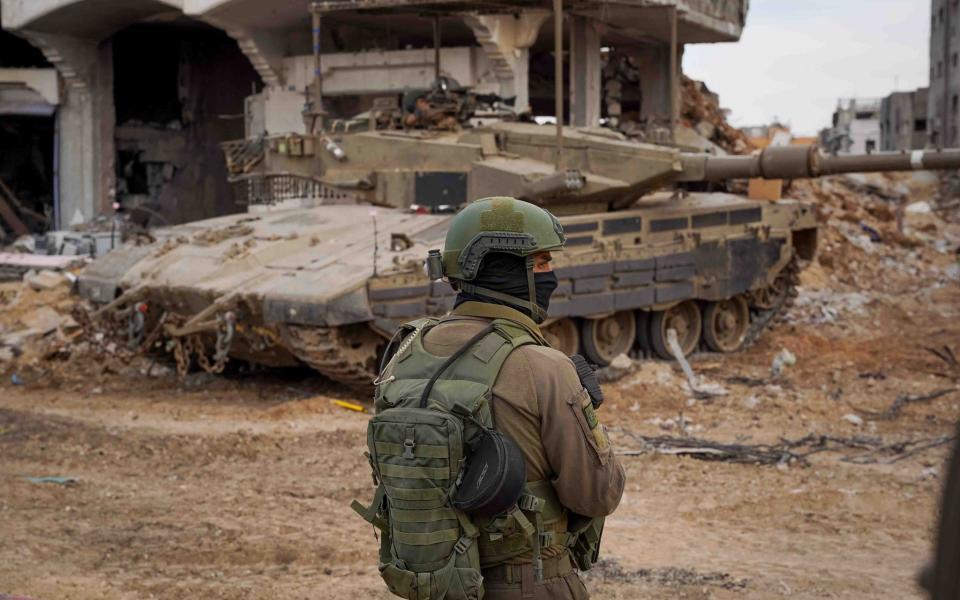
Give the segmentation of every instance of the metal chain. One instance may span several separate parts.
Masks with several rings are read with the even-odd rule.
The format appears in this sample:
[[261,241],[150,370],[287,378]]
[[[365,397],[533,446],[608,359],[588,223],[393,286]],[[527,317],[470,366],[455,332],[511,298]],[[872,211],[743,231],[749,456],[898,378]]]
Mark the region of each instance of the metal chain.
[[177,367],[176,369],[179,377],[183,377],[186,376],[189,370],[189,365],[190,357],[184,346],[183,340],[180,338],[173,338],[173,351]]

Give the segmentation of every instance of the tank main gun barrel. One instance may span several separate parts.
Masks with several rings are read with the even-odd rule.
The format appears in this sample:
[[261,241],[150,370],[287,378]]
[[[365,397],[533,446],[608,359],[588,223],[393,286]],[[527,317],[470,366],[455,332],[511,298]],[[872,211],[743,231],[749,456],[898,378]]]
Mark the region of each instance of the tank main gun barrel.
[[754,178],[773,179],[786,179],[807,178],[846,173],[895,171],[960,169],[960,149],[942,149],[895,152],[880,152],[856,155],[825,155],[815,145],[797,146],[769,147],[758,153],[746,156],[714,156],[698,154],[681,154],[682,172],[678,181],[717,181]]

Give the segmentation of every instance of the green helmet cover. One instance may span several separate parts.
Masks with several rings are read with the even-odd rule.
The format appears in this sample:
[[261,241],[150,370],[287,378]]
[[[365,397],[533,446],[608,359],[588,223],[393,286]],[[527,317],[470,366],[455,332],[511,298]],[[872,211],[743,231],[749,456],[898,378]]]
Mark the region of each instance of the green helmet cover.
[[[535,321],[542,322],[546,315],[535,302],[533,268],[533,254],[561,249],[566,242],[561,224],[552,213],[534,204],[510,197],[491,197],[478,200],[468,205],[455,216],[448,229],[442,254],[442,275],[451,280],[455,280],[461,289],[514,304],[529,310]],[[508,253],[527,258],[527,271],[530,293],[528,302],[511,296],[469,284],[477,275],[485,255],[491,252]]]

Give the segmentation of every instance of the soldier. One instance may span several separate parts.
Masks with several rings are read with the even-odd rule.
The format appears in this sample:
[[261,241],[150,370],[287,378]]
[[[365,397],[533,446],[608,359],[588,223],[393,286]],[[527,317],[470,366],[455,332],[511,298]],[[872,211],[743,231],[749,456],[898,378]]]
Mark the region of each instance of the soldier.
[[544,599],[583,599],[589,596],[575,569],[588,569],[597,559],[604,518],[617,507],[624,487],[624,475],[594,410],[603,399],[591,369],[580,357],[569,358],[549,347],[540,330],[558,280],[551,267],[552,254],[566,243],[560,223],[546,210],[514,198],[498,197],[472,202],[451,221],[443,251],[431,250],[427,263],[431,279],[446,278],[458,293],[453,311],[441,320],[426,318],[402,325],[376,382],[376,414],[368,424],[368,455],[378,489],[369,508],[354,501],[354,510],[381,531],[380,572],[392,592],[409,600]]
[[[624,486],[624,473],[593,411],[593,404],[570,358],[547,345],[537,325],[545,319],[551,295],[558,283],[551,264],[551,252],[561,250],[565,242],[560,224],[551,213],[532,204],[510,198],[477,201],[454,218],[447,235],[443,255],[446,276],[458,292],[454,310],[424,336],[424,348],[436,355],[450,355],[495,318],[510,320],[525,329],[542,344],[520,346],[507,357],[493,386],[495,427],[518,444],[526,461],[527,481],[538,485],[548,505],[543,514],[557,517],[548,527],[557,533],[566,533],[574,521],[610,515],[619,503]],[[486,599],[555,598],[588,598],[587,592],[574,567],[568,544],[548,544],[540,550],[543,562],[542,582],[536,582],[529,548],[507,559],[497,543],[480,541],[480,556]],[[518,232],[532,234],[536,243],[517,253],[492,250],[483,256],[474,278],[454,265],[469,264],[460,255],[473,249],[468,244],[486,232]]]

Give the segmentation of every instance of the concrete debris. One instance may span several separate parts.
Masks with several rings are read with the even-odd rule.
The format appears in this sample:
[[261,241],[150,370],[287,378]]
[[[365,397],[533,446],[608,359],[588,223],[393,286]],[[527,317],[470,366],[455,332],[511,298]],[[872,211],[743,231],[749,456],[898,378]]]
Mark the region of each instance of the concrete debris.
[[796,357],[788,348],[783,348],[774,358],[771,365],[771,377],[775,379],[780,377],[786,367],[793,366],[796,362]]
[[838,292],[832,289],[812,290],[801,288],[794,304],[794,309],[786,318],[791,321],[811,324],[834,323],[842,317],[867,315],[866,307],[872,302],[872,298],[861,292]]
[[0,281],[7,280],[20,280],[24,274],[31,270],[39,271],[44,270],[55,270],[60,271],[80,268],[86,265],[89,261],[88,257],[74,256],[50,256],[10,252],[0,252]]
[[874,253],[875,249],[873,241],[870,236],[866,234],[852,235],[844,234],[847,240],[853,245],[870,254]]
[[47,306],[42,306],[20,318],[21,321],[28,329],[36,332],[40,335],[45,335],[57,329],[60,325],[61,319],[61,315],[51,308]]
[[947,278],[956,282],[960,280],[960,264],[955,263],[947,266],[944,270],[944,274]]
[[728,123],[723,109],[719,106],[718,97],[702,82],[683,76],[681,83],[682,87],[681,114],[683,124],[692,128],[725,151],[732,154],[744,154],[749,152],[752,148],[745,134]]
[[864,423],[864,420],[859,416],[855,414],[849,413],[842,416],[843,420],[857,427],[861,427]]
[[617,381],[634,372],[637,368],[637,363],[625,354],[620,354],[607,366],[597,370],[597,378],[603,383]]
[[64,274],[59,272],[46,270],[40,271],[31,270],[25,274],[23,280],[35,291],[49,290],[62,285],[71,286],[71,280]]
[[672,389],[679,387],[682,383],[678,378],[671,363],[652,360],[641,360],[634,363],[636,367],[632,374],[628,378],[621,381],[620,384],[624,387],[629,387],[637,385],[655,385]]
[[672,418],[663,418],[656,416],[646,421],[648,423],[666,431],[676,430],[686,433],[695,433],[703,430],[702,426],[694,423],[682,414]]
[[0,347],[9,348],[16,354],[22,353],[24,345],[43,335],[38,330],[28,328],[26,329],[21,329],[17,331],[0,336]]
[[928,214],[932,212],[932,207],[928,202],[924,201],[918,201],[908,205],[904,208],[904,212],[910,214]]

